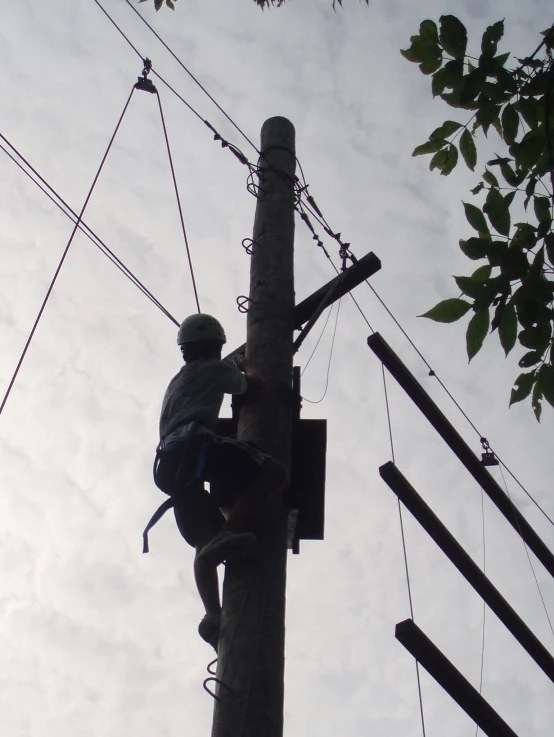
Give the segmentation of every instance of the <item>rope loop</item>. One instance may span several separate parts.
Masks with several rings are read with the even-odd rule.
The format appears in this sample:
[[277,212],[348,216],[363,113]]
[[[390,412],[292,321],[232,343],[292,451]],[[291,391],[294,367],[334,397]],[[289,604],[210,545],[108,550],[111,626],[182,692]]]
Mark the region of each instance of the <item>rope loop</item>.
[[242,241],[242,246],[245,250],[248,255],[252,255],[254,247],[260,247],[260,244],[256,241],[250,238],[244,238]]
[[244,295],[239,295],[236,299],[237,306],[239,311],[243,314],[248,313],[249,309],[248,304],[255,304],[255,301]]

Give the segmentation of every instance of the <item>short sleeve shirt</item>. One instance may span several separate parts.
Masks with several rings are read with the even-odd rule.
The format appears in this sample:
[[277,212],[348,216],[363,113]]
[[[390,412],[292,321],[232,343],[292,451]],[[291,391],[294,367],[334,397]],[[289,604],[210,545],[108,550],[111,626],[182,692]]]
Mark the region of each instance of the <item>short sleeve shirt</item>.
[[197,421],[212,432],[215,430],[224,394],[243,394],[247,388],[246,376],[235,366],[223,360],[202,358],[186,364],[172,380],[167,389],[163,400],[160,421],[160,438],[168,440],[169,434],[174,440],[180,432],[174,429],[188,420]]

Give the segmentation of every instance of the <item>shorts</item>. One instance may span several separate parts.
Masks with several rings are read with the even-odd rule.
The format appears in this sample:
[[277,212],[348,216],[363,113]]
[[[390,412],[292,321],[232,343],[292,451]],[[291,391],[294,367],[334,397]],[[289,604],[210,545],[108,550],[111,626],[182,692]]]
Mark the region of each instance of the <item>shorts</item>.
[[[156,482],[160,489],[175,499],[174,511],[177,525],[182,536],[193,547],[206,542],[206,536],[218,534],[226,520],[220,508],[231,509],[239,497],[256,479],[265,460],[270,457],[249,443],[205,433],[200,433],[191,440],[192,447],[187,448],[187,456],[192,456],[194,466],[200,454],[202,461],[194,474],[199,476],[198,481],[186,484],[187,468],[181,480],[177,479],[183,456],[183,444],[171,443],[164,452],[157,471]],[[206,481],[213,485],[213,493],[208,493],[203,486]]]

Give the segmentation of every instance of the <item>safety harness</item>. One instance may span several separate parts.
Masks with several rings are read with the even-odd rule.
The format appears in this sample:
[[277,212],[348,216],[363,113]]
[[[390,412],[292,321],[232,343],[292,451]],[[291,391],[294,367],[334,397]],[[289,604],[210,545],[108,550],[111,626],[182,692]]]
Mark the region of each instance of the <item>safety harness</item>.
[[[149,521],[143,532],[143,554],[149,552],[148,533],[155,526],[168,510],[172,508],[194,483],[200,480],[205,463],[208,449],[213,441],[210,433],[199,433],[199,429],[203,426],[198,421],[187,419],[171,429],[169,435],[187,425],[192,425],[191,429],[184,440],[177,440],[166,443],[163,437],[157,447],[153,468],[154,481],[159,488],[170,497],[158,508]],[[179,464],[173,478],[174,491],[168,492],[159,485],[158,480],[160,466],[164,461],[165,454],[179,452],[180,456]]]

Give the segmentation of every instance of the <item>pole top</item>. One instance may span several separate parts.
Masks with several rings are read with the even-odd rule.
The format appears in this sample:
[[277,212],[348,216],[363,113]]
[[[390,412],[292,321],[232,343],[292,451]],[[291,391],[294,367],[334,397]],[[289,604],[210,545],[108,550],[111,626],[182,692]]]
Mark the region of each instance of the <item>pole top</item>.
[[295,129],[293,125],[287,118],[280,116],[276,116],[266,120],[263,125],[261,131],[261,149],[262,153],[272,147],[278,147],[284,150],[288,150],[295,157]]

